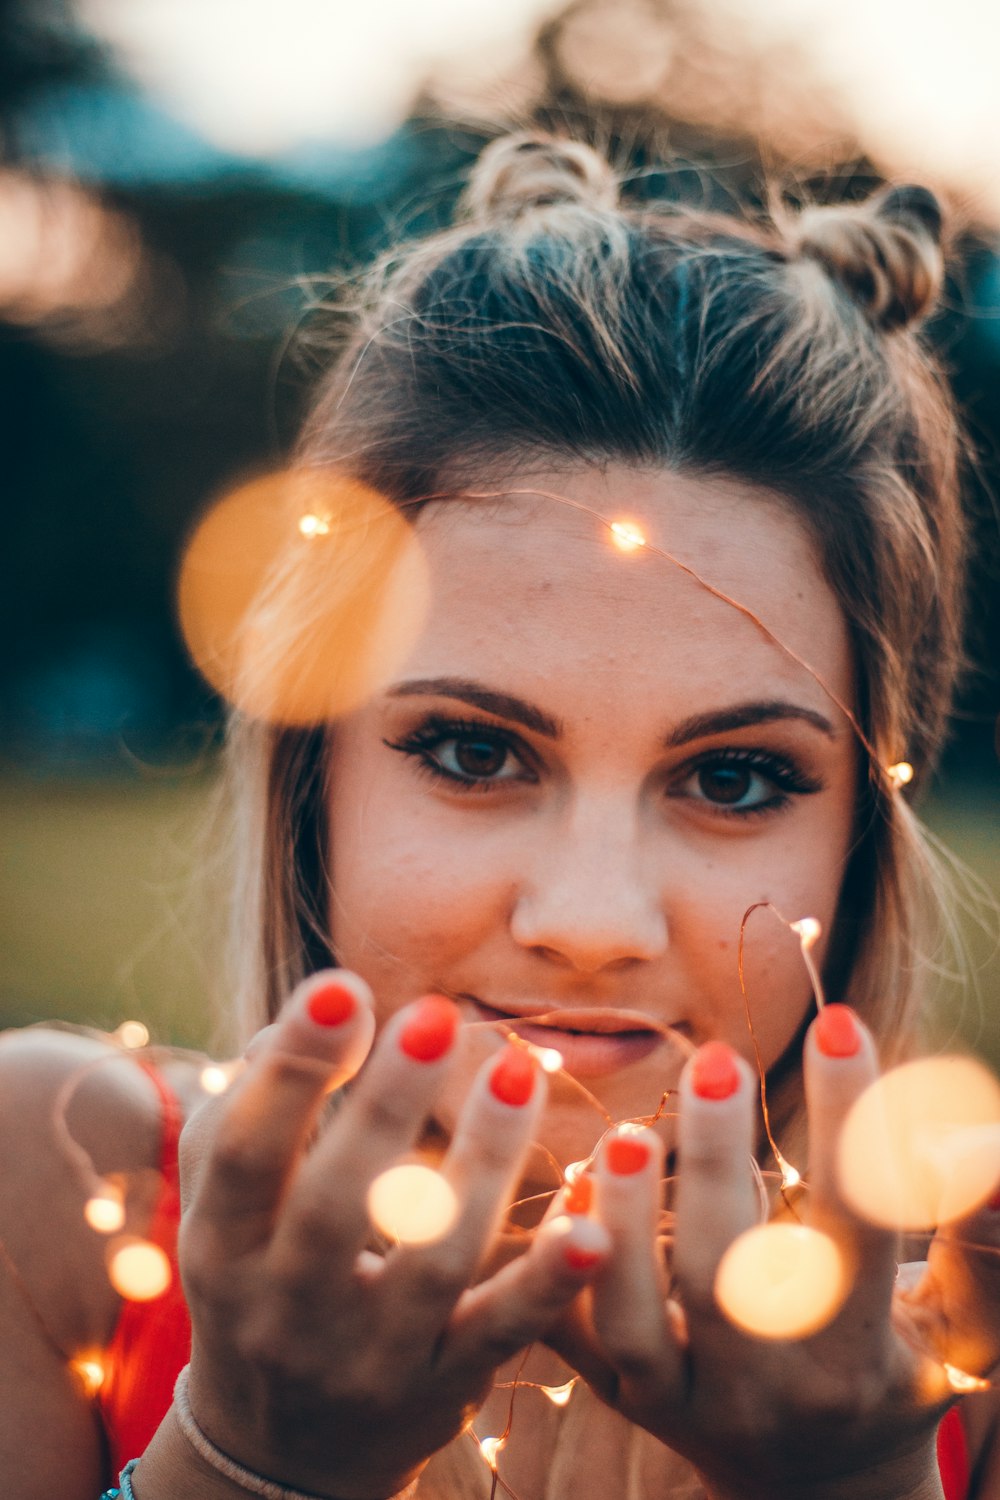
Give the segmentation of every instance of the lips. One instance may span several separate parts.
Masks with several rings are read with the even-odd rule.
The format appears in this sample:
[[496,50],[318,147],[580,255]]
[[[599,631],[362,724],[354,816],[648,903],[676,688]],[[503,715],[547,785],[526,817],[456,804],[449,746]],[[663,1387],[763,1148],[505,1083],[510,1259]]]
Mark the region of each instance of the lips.
[[561,1053],[566,1071],[578,1078],[603,1076],[633,1065],[645,1059],[666,1041],[664,1033],[639,1012],[610,1008],[572,1009],[550,1006],[544,1001],[514,1012],[487,1005],[472,995],[463,995],[480,1020],[497,1024],[497,1029],[505,1028],[538,1047],[556,1049]]

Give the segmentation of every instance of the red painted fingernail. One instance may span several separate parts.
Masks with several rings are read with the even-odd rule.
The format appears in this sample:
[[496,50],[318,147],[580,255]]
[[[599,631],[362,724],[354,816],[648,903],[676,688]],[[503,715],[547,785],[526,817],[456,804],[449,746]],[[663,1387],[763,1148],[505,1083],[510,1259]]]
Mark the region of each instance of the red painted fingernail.
[[583,1271],[590,1270],[603,1259],[599,1252],[586,1250],[575,1246],[566,1246],[563,1252],[565,1262],[572,1270]]
[[506,1048],[493,1068],[489,1078],[489,1086],[492,1093],[499,1101],[510,1106],[521,1107],[529,1101],[534,1091],[538,1065],[532,1055],[522,1046],[512,1045]]
[[459,1020],[459,1011],[453,1002],[443,996],[427,995],[416,1003],[412,1013],[399,1034],[399,1046],[406,1055],[417,1061],[428,1062],[437,1060],[446,1054],[453,1044]]
[[312,1021],[322,1027],[336,1027],[342,1025],[356,1013],[358,1003],[356,995],[347,986],[334,982],[319,986],[307,999],[306,1008]]
[[591,1178],[581,1172],[577,1177],[567,1184],[564,1193],[564,1205],[566,1213],[573,1215],[587,1215],[591,1208],[593,1196],[593,1183]]
[[817,1045],[824,1055],[835,1058],[847,1058],[857,1054],[861,1046],[861,1036],[853,1010],[844,1004],[832,1003],[822,1007],[814,1024]]
[[740,1075],[735,1052],[727,1045],[719,1041],[711,1041],[702,1046],[695,1056],[691,1066],[691,1087],[697,1097],[709,1100],[724,1100],[735,1094],[739,1087]]
[[1000,1212],[1000,1190],[999,1188],[987,1202],[986,1207],[993,1212]]
[[633,1175],[643,1170],[648,1163],[650,1156],[649,1146],[644,1142],[627,1135],[619,1136],[610,1137],[605,1148],[605,1155],[608,1167],[613,1174],[624,1176]]

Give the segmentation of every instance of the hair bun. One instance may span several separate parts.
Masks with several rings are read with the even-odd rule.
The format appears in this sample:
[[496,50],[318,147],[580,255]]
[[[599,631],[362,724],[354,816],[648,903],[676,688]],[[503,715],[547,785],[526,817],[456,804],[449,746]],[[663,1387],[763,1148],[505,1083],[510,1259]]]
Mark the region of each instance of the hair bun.
[[565,204],[608,210],[616,208],[619,199],[617,179],[609,163],[585,143],[531,131],[502,136],[488,144],[478,159],[463,199],[466,216],[484,223],[514,222],[537,210]]
[[820,262],[834,279],[847,289],[875,326],[887,331],[913,324],[933,310],[943,281],[944,261],[941,245],[943,218],[938,201],[928,189],[916,185],[892,186],[858,206],[809,207],[799,215],[792,232],[799,254]]

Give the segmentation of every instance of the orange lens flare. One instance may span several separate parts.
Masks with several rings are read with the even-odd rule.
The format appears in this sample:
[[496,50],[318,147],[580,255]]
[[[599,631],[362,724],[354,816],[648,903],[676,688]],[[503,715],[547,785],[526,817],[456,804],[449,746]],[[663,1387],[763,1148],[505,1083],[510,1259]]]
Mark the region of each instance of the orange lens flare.
[[904,1230],[928,1230],[966,1215],[990,1199],[1000,1177],[1000,1086],[990,1072],[974,1059],[953,1056],[915,1060],[894,1069],[872,1084],[855,1103],[842,1130],[837,1159],[841,1191],[854,1210],[877,1225]]
[[194,532],[182,562],[177,593],[180,623],[190,654],[207,681],[232,704],[251,717],[284,726],[312,726],[356,708],[388,681],[408,654],[426,616],[429,588],[426,565],[412,528],[399,510],[366,486],[327,470],[294,470],[263,477],[226,496],[211,509]]
[[715,1290],[718,1305],[733,1323],[748,1332],[764,1339],[789,1340],[808,1336],[829,1322],[839,1309],[845,1294],[845,1274],[841,1255],[831,1238],[805,1225],[777,1222],[753,1228],[738,1237],[730,1246],[719,1265]]

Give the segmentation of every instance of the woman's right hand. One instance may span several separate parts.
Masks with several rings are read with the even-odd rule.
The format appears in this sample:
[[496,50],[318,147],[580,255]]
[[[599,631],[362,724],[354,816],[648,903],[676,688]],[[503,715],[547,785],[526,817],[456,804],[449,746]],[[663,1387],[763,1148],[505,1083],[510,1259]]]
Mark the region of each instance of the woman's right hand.
[[381,1500],[405,1486],[430,1456],[467,1426],[500,1363],[543,1334],[591,1276],[610,1243],[602,1226],[582,1218],[554,1220],[535,1235],[529,1252],[476,1285],[487,1249],[511,1197],[544,1101],[545,1080],[523,1048],[510,1047],[488,1061],[476,1077],[440,1170],[456,1191],[460,1209],[454,1228],[436,1243],[372,1253],[366,1198],[371,1181],[414,1146],[449,1066],[459,1020],[456,1006],[436,996],[413,1002],[389,1021],[366,1065],[314,1139],[324,1098],[359,1072],[375,1032],[369,991],[355,975],[329,971],[304,983],[252,1050],[246,1069],[226,1095],[200,1111],[186,1130],[182,1166],[189,1200],[180,1235],[180,1262],[194,1327],[189,1396],[196,1422],[218,1448],[250,1470],[291,1487],[342,1500]]

